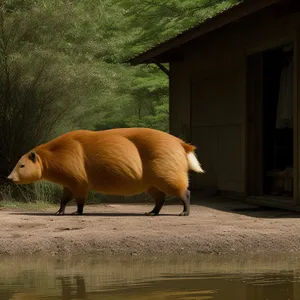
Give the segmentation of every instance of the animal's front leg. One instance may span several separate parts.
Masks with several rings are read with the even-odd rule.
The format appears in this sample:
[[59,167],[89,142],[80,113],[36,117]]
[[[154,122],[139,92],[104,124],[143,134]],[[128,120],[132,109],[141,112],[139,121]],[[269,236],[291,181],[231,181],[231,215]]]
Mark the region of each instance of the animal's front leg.
[[81,188],[77,190],[74,194],[75,194],[75,197],[77,205],[77,211],[72,213],[72,215],[82,215],[83,213],[84,204],[85,204],[88,194],[88,188],[86,187],[81,187]]

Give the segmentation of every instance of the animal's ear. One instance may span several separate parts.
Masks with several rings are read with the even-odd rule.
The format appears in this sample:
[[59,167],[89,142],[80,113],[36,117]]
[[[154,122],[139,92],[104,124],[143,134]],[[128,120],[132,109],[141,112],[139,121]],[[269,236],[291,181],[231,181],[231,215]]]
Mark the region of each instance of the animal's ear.
[[35,152],[30,152],[29,157],[30,160],[35,163],[37,159],[36,154]]

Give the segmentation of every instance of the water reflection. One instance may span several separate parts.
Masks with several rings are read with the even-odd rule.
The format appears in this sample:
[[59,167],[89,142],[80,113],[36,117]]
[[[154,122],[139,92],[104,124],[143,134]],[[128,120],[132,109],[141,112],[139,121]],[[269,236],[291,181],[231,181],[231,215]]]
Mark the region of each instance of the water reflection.
[[66,277],[58,277],[58,278],[61,282],[61,294],[62,292],[61,298],[62,300],[77,299],[86,299],[87,294],[86,292],[85,281],[83,276],[75,276],[75,283],[72,283],[71,277],[64,276]]
[[79,299],[91,300],[102,299],[133,299],[146,300],[154,299],[195,300],[214,299],[219,300],[223,299],[240,300],[263,300],[267,299],[280,300],[288,299],[293,300],[300,299],[300,269],[297,257],[286,259],[261,258],[253,260],[249,259],[236,261],[230,257],[225,258],[208,256],[195,259],[185,260],[176,259],[172,260],[162,260],[118,259],[100,260],[94,257],[84,259],[54,259],[50,260],[29,258],[6,258],[0,264],[0,300],[11,300],[60,299],[64,300]]

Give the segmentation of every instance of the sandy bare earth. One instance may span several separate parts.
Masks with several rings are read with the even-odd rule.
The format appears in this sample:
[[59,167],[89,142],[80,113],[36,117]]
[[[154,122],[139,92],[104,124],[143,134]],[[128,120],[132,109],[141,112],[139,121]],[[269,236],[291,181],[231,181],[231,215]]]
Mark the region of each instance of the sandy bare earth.
[[57,207],[41,212],[20,211],[3,209],[0,212],[0,254],[22,254],[45,253],[49,255],[64,254],[96,254],[114,255],[118,254],[147,256],[162,254],[166,255],[181,254],[214,253],[223,254],[228,253],[287,252],[300,251],[300,222],[299,213],[275,209],[268,209],[219,198],[213,198],[200,201],[201,205],[192,204],[190,217],[179,217],[178,215],[182,210],[181,205],[166,205],[162,208],[161,215],[154,217],[144,216],[145,212],[150,211],[154,206],[150,204],[116,204],[86,205],[84,216],[73,216],[68,214],[75,210],[75,207],[67,207],[67,216],[57,216],[53,215]]

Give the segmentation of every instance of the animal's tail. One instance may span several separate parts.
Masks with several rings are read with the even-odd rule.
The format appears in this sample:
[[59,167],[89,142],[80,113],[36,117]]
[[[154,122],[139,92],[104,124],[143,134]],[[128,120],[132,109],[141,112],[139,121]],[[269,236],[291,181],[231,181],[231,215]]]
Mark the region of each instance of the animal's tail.
[[187,154],[189,169],[198,173],[205,173],[205,172],[202,167],[198,160],[194,151],[195,151],[196,147],[190,144],[188,144],[183,142],[181,143],[184,149]]

